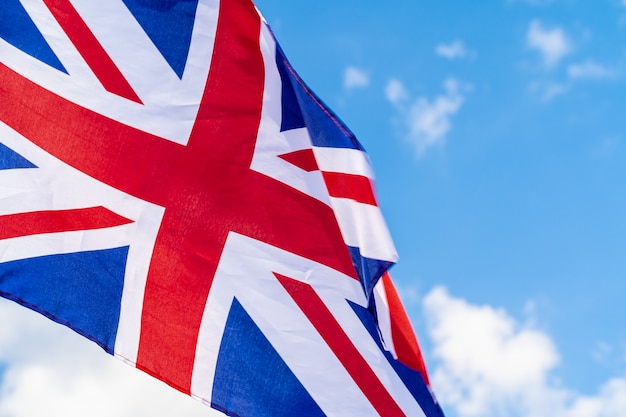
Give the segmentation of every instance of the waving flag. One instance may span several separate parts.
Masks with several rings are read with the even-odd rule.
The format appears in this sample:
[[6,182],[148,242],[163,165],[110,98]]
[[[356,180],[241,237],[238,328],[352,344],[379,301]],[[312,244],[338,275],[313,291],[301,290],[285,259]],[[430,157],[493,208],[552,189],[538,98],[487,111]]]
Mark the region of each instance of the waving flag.
[[385,273],[397,256],[373,192],[373,176],[366,153],[353,135],[302,82],[287,61],[251,0],[4,0],[0,12],[0,295],[41,313],[99,344],[104,350],[226,414],[240,416],[442,416],[430,390],[419,347],[389,277]]

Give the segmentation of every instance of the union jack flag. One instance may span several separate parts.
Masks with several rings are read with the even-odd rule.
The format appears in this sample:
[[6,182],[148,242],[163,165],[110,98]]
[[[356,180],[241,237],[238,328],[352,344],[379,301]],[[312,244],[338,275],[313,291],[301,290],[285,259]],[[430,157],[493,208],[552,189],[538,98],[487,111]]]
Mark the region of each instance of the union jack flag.
[[3,0],[0,10],[0,295],[37,311],[94,341],[109,353],[226,414],[236,416],[442,416],[431,391],[418,344],[387,271],[398,258],[373,192],[373,176],[367,154],[351,132],[306,86],[291,67],[251,0]]

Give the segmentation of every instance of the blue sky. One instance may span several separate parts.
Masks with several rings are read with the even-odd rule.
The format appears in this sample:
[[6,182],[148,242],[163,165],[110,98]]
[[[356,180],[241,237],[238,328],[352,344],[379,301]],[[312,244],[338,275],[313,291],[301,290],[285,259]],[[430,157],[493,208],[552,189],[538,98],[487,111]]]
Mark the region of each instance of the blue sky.
[[[367,4],[349,0],[305,3],[261,0],[257,2],[290,60],[308,84],[339,114],[369,151],[377,176],[379,198],[401,257],[392,273],[403,293],[435,379],[435,387],[449,416],[541,414],[538,399],[531,406],[516,398],[530,395],[530,385],[565,394],[557,401],[557,394],[546,394],[544,411],[562,415],[616,415],[615,403],[626,407],[626,390],[605,394],[626,377],[626,310],[621,302],[626,291],[626,217],[625,166],[626,150],[623,105],[626,56],[626,5],[619,1],[523,0],[470,2],[397,0]],[[490,371],[489,357],[470,370],[451,369],[456,359],[449,345],[469,343],[463,337],[442,333],[444,326],[453,323],[454,304],[462,303],[467,314],[483,312],[485,323],[477,321],[484,344],[466,348],[483,354],[493,347],[506,359],[499,371]],[[544,349],[516,349],[529,334],[539,337],[534,346],[545,344]],[[536,370],[533,378],[516,373],[513,361]],[[481,400],[474,383],[501,398]],[[495,389],[504,374],[510,375],[511,389]],[[488,332],[490,318],[494,327],[509,322],[510,330]],[[455,394],[467,402],[477,401],[475,409],[465,409]]]
[[[626,190],[626,121],[623,103],[626,87],[626,0],[495,0],[476,2],[397,0],[366,3],[354,0],[308,2],[259,0],[255,2],[266,18],[292,64],[312,89],[345,121],[368,150],[376,172],[379,199],[401,259],[392,271],[420,338],[436,392],[448,417],[504,416],[611,417],[626,415],[626,309],[622,301],[626,290]],[[48,415],[54,410],[65,416],[121,414],[122,403],[128,415],[208,415],[209,410],[114,360],[60,326],[52,326],[28,310],[2,302],[0,309],[3,337],[0,341],[0,362],[28,364],[20,367],[0,368],[0,417]],[[80,368],[70,376],[67,367],[70,363]],[[104,404],[101,410],[93,410],[92,403]],[[41,344],[40,340],[55,341],[55,345]]]

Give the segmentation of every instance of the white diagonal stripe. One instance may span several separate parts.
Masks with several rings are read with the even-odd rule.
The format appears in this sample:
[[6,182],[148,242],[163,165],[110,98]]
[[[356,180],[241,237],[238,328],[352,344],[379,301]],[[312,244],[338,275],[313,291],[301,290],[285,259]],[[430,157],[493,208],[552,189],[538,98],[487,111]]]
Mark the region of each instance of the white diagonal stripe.
[[356,149],[338,148],[314,147],[313,149],[320,171],[343,173],[364,176],[374,180],[374,174],[370,163],[369,158],[365,152]]
[[349,199],[341,198],[331,198],[331,204],[336,214],[338,221],[345,243],[349,246],[360,248],[361,255],[368,258],[396,262],[398,258],[397,253],[381,211],[378,207],[360,203]]

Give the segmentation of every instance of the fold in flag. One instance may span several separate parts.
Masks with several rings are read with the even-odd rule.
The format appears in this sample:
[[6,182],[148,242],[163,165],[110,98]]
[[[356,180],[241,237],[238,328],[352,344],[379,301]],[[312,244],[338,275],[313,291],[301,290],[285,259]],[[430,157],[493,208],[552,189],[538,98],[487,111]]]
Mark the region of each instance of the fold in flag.
[[441,409],[433,397],[415,335],[387,272],[397,257],[373,191],[373,176],[367,155],[352,133],[306,86],[291,67],[251,0],[3,0],[0,10],[0,294],[75,330],[113,355],[230,416],[442,416]]

